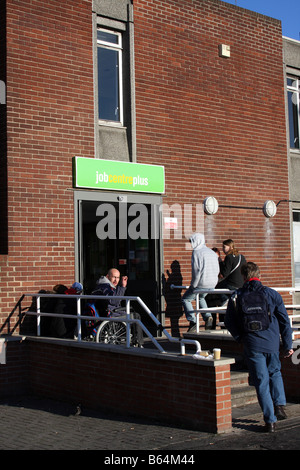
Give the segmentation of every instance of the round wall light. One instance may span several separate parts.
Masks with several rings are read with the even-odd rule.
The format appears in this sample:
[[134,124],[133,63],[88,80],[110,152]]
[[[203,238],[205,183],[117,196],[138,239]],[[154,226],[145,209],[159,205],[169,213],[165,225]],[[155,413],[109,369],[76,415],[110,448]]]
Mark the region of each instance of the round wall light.
[[215,197],[211,196],[207,196],[203,202],[203,204],[204,210],[206,214],[211,215],[215,214],[218,210],[218,202]]
[[263,212],[266,217],[270,218],[274,217],[277,211],[277,207],[274,201],[270,200],[267,200],[264,204],[263,208]]

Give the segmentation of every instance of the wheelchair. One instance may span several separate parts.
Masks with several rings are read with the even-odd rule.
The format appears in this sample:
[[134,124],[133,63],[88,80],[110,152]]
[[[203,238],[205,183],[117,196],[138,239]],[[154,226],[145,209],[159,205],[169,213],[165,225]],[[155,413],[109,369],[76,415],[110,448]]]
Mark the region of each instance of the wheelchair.
[[[126,345],[126,323],[119,321],[113,321],[105,320],[98,326],[95,338],[95,341],[98,343],[112,344],[119,345]],[[132,342],[132,337],[131,340]]]
[[[97,321],[97,317],[100,316],[94,304],[89,303],[85,311],[85,315],[95,317],[95,320],[89,320],[85,322],[85,331],[83,336],[84,340],[107,344],[122,345],[126,346],[127,334],[126,322],[119,320],[107,320]],[[133,334],[131,327],[130,340],[130,346],[137,346],[137,340]],[[123,312],[124,308],[117,309]]]

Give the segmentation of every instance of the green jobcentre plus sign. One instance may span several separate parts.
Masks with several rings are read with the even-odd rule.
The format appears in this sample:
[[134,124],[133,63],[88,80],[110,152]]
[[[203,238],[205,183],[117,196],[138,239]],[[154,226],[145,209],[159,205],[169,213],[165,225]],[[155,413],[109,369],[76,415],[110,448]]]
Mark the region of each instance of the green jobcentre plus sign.
[[79,157],[73,157],[73,186],[77,188],[103,189],[108,190],[127,191],[131,191],[153,193],[164,193],[165,189],[165,184],[164,167],[161,166],[133,163],[118,161]]

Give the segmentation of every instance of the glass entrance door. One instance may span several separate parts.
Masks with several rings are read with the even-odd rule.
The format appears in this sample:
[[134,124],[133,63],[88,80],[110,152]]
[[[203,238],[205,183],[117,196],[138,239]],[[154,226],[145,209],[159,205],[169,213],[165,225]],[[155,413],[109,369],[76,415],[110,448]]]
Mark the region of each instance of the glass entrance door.
[[[82,199],[78,201],[79,234],[79,278],[85,287],[85,293],[90,294],[100,276],[106,275],[110,268],[117,268],[121,274],[128,276],[128,283],[126,295],[139,296],[156,316],[159,316],[160,308],[160,248],[159,225],[159,208],[156,197],[152,204],[150,196],[144,199],[136,196],[127,197],[113,196],[101,201],[102,197],[98,196],[99,200]],[[145,325],[153,331],[153,324],[138,305],[134,303],[133,307],[142,315]]]

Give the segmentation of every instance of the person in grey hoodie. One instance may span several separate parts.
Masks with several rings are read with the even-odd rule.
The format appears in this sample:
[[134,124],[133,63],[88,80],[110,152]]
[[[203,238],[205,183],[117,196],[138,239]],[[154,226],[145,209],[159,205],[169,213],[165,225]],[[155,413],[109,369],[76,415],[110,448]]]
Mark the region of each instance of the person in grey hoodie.
[[[213,289],[216,285],[218,281],[219,267],[218,257],[216,253],[205,245],[205,238],[203,234],[199,233],[194,233],[190,238],[191,245],[193,250],[191,259],[192,277],[191,284],[185,293],[182,298],[182,303],[187,320],[190,322],[189,331],[195,330],[196,322],[196,318],[195,313],[192,312],[193,308],[192,303],[195,299],[198,292],[199,294],[199,308],[207,308],[207,304],[205,298],[207,292],[201,293],[201,289]],[[205,313],[201,315],[205,323],[205,329],[212,329],[213,319],[211,313]]]

